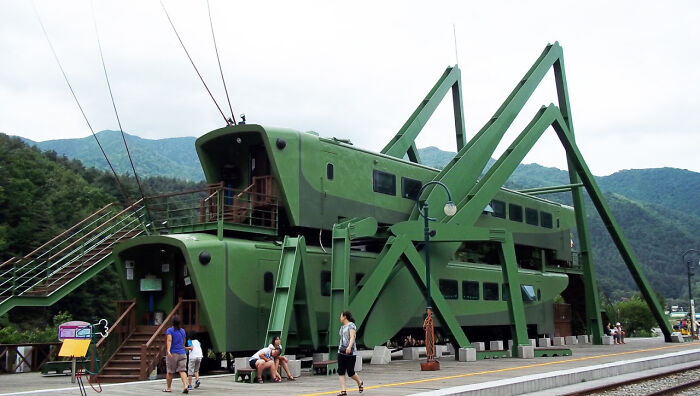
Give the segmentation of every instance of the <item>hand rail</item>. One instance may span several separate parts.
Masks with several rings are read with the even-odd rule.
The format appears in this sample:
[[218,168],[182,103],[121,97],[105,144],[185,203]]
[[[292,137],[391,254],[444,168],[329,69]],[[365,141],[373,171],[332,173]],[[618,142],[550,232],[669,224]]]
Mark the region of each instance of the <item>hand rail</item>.
[[64,252],[65,250],[79,242],[92,233],[101,227],[111,222],[115,219],[119,217],[143,201],[143,198],[141,198],[128,207],[124,209],[114,216],[106,221],[101,225],[85,234],[75,241],[74,241],[69,245],[64,248],[60,251],[52,256],[48,258],[49,261]]
[[[148,361],[148,351],[154,347],[154,342],[165,334],[165,330],[168,328],[173,316],[181,312],[185,304],[197,304],[198,300],[187,300],[179,299],[178,302],[167,317],[163,321],[151,337],[146,343],[141,345],[140,368],[140,378],[145,379],[147,375],[159,358],[160,358],[167,347],[167,343],[165,341],[158,349],[154,355],[152,361]],[[195,325],[198,325],[199,321],[198,308],[196,311]]]

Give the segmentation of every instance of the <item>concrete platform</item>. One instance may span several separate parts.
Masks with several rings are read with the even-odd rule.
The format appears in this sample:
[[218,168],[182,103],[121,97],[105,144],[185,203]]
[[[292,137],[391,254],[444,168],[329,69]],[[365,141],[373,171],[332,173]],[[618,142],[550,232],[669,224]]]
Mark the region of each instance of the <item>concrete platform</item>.
[[[365,383],[366,395],[399,395],[414,394],[437,395],[488,394],[518,394],[544,390],[548,387],[560,387],[586,380],[625,374],[633,370],[640,371],[700,359],[700,342],[674,344],[664,343],[662,338],[628,339],[624,345],[572,345],[573,356],[526,359],[500,359],[471,362],[457,362],[452,357],[440,359],[442,370],[434,372],[421,372],[418,361],[393,360],[389,365],[377,365],[365,364],[360,375]],[[296,382],[253,384],[234,383],[233,374],[203,377],[201,388],[192,392],[215,395],[247,395],[256,392],[268,392],[301,395],[334,395],[340,390],[336,376],[313,376],[304,371]],[[70,384],[69,376],[43,377],[37,373],[22,374],[5,374],[0,376],[0,394],[73,395],[78,393],[77,386]],[[160,394],[165,385],[164,379],[134,383],[103,385],[105,395],[129,395]],[[179,383],[174,381],[173,393],[181,392]],[[350,379],[353,386],[347,389],[356,395],[356,387]]]

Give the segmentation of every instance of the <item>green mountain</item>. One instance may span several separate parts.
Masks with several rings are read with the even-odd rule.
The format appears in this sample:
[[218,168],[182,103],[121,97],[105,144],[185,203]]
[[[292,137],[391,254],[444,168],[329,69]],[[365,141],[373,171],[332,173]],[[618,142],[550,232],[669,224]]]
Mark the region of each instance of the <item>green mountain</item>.
[[[124,133],[137,172],[140,177],[155,176],[162,176],[178,178],[193,181],[199,181],[205,179],[199,161],[194,148],[195,137],[185,137],[151,140]],[[54,151],[59,155],[79,160],[87,167],[94,167],[101,170],[109,170],[109,167],[93,136],[83,138],[50,140],[37,142],[22,138],[27,143],[44,151]],[[133,173],[120,131],[104,130],[96,134],[110,161],[118,174]]]
[[[596,179],[614,216],[642,266],[645,274],[654,288],[668,298],[687,298],[687,272],[680,256],[686,249],[700,246],[700,208],[697,204],[697,197],[700,192],[700,173],[672,168],[626,170]],[[587,200],[586,208],[596,269],[601,290],[613,299],[628,295],[638,289],[615,247],[606,229],[591,202]],[[568,172],[535,164],[525,164],[519,166],[505,185],[510,188],[517,189],[568,184]],[[431,166],[443,168],[456,153],[439,150],[434,147],[419,150],[422,159]],[[570,194],[559,193],[545,198],[571,205]],[[700,289],[696,285],[693,294],[699,296]]]

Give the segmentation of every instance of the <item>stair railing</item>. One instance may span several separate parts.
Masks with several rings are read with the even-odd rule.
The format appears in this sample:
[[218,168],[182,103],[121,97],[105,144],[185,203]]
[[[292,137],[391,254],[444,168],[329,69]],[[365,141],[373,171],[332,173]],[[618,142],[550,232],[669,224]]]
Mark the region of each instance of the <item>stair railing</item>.
[[[90,263],[90,266],[97,262],[89,263],[99,254],[111,249],[113,245],[124,239],[124,235],[128,235],[134,231],[139,230],[139,235],[143,231],[139,229],[141,224],[140,219],[132,219],[114,232],[114,228],[119,224],[125,222],[125,218],[100,234],[103,235],[108,234],[98,242],[94,243],[90,242],[90,247],[86,250],[80,249],[82,252],[65,264],[53,271],[47,280],[53,279],[51,283],[46,283],[47,288],[55,284],[68,276],[72,273],[77,271],[79,273],[86,269],[85,264]],[[72,269],[68,272],[54,279],[53,277],[59,271],[64,268],[81,259],[83,259],[80,265]],[[112,237],[126,229],[131,225],[131,228],[127,230],[125,234],[115,238]],[[101,246],[107,241],[107,245],[96,251],[97,247]]]
[[[64,241],[58,243],[35,258],[24,263],[20,260],[11,263],[12,267],[0,275],[4,280],[0,285],[0,295],[10,294],[19,295],[31,289],[42,281],[46,281],[55,273],[66,266],[66,261],[73,262],[93,249],[85,250],[85,246],[97,240],[120,224],[128,220],[132,223],[136,221],[132,214],[124,216],[127,211],[131,211],[143,201],[140,199],[107,220],[101,221],[110,214],[108,212],[97,215],[111,206],[109,205],[80,222],[84,225],[89,219],[93,219],[89,224],[71,235],[69,239],[76,235],[83,233],[79,238],[73,241],[56,253],[52,254],[48,259],[37,262],[36,260],[61,246]],[[138,221],[142,221],[142,206],[132,212]],[[110,235],[102,239],[99,243],[90,245],[93,248],[114,234],[110,232]],[[102,223],[91,229],[91,225],[98,221]],[[28,257],[40,250],[35,249]],[[80,242],[84,242],[80,245],[76,245]],[[53,241],[58,239],[53,237]]]
[[[134,332],[136,329],[136,299],[129,300],[117,300],[117,312],[118,318],[109,329],[109,335],[100,339],[95,346],[96,353],[100,363],[100,372],[105,367],[114,356],[119,349]],[[93,355],[92,363],[94,366],[95,358]],[[96,367],[92,367],[93,373]]]
[[[151,337],[146,343],[141,345],[140,366],[139,376],[141,380],[145,380],[153,369],[166,353],[167,342],[166,341],[166,332],[174,315],[178,314],[182,320],[182,327],[191,330],[199,327],[199,309],[197,300],[186,300],[180,299],[168,316],[164,320]],[[188,315],[186,318],[183,314],[185,307],[189,308],[186,312],[190,313],[194,312],[194,317]]]

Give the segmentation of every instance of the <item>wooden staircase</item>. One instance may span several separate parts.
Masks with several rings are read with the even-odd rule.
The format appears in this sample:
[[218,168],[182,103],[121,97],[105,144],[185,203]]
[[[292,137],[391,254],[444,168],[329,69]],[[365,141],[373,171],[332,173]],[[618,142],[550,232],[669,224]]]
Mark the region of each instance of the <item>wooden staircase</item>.
[[205,329],[199,323],[199,305],[197,300],[180,300],[161,324],[156,326],[136,325],[136,299],[127,301],[117,301],[117,312],[118,318],[113,324],[107,337],[103,338],[96,344],[97,356],[104,364],[99,371],[99,378],[101,382],[127,382],[147,379],[152,370],[159,365],[166,353],[166,331],[171,325],[171,319],[176,313],[180,316],[183,328],[187,331],[193,330],[199,333]]
[[[103,367],[99,376],[100,381],[104,383],[135,381],[141,379],[141,345],[146,344],[156,331],[159,326],[144,326],[136,326],[135,330],[124,342],[117,350],[112,357]],[[165,337],[161,337],[153,341],[157,349],[164,348],[165,342]],[[154,351],[148,354],[147,359],[152,360],[157,353]]]

